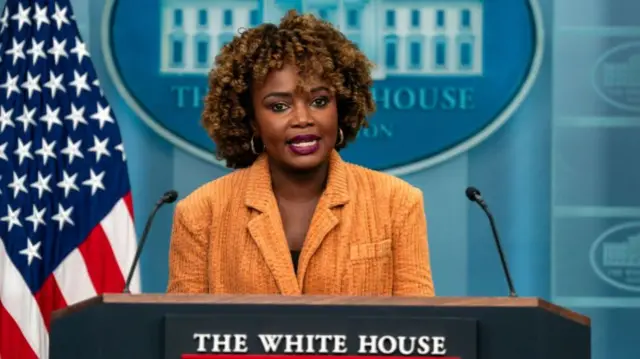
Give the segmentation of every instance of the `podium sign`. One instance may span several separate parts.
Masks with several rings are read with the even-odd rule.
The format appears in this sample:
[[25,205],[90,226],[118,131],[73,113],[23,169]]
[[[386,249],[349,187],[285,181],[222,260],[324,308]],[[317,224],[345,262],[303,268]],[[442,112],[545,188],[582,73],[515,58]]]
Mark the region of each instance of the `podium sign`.
[[352,359],[586,359],[590,359],[590,320],[585,317],[536,298],[442,298],[276,296],[167,295],[111,294],[97,297],[55,312],[50,331],[50,359]]
[[[296,359],[324,356],[364,356],[368,357],[383,356],[412,356],[431,359],[455,358],[460,359],[477,359],[477,321],[473,319],[407,316],[400,317],[352,315],[346,310],[330,312],[325,310],[323,314],[307,315],[300,311],[281,315],[224,315],[209,315],[167,316],[165,320],[165,359],[212,358],[243,359],[245,354],[260,355],[265,359],[273,359],[272,354],[294,355]],[[222,356],[218,354],[235,354]]]

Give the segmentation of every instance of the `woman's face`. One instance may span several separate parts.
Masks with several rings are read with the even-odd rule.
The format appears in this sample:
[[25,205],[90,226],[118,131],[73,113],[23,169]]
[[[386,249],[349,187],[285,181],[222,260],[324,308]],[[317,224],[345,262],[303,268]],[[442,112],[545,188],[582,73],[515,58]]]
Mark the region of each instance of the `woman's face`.
[[[325,162],[335,145],[338,135],[338,114],[336,100],[325,83],[320,80],[308,79],[308,90],[297,90],[299,76],[295,67],[291,66],[285,66],[280,70],[271,72],[259,88],[254,88],[252,92],[252,100],[254,109],[256,132],[256,137],[260,138],[266,147],[266,151],[272,160],[288,169],[299,170],[308,170],[316,168]],[[255,150],[260,151],[261,147]]]

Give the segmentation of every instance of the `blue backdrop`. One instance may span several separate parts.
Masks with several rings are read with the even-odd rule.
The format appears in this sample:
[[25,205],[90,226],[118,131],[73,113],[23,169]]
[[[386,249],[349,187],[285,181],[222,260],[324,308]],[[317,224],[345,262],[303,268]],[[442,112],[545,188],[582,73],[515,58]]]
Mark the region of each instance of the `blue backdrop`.
[[[640,170],[636,155],[640,150],[640,48],[633,43],[640,40],[640,3],[635,0],[539,0],[544,24],[544,51],[540,71],[527,97],[502,127],[471,149],[423,170],[401,176],[424,191],[436,289],[440,296],[502,296],[508,293],[486,217],[464,197],[464,190],[469,184],[480,188],[496,216],[517,291],[522,296],[539,296],[586,314],[593,319],[593,359],[636,359],[640,357],[637,329],[640,317],[640,191],[636,187],[640,180]],[[175,189],[183,196],[202,184],[226,173],[223,169],[173,144],[153,131],[124,100],[107,68],[103,51],[105,0],[73,0],[74,12],[83,38],[87,42],[103,88],[119,122],[127,152],[138,232],[157,198],[168,189]],[[142,282],[144,292],[164,292],[167,279],[167,255],[173,208],[168,206],[158,214],[142,259]],[[199,118],[184,118],[180,121],[198,122]]]

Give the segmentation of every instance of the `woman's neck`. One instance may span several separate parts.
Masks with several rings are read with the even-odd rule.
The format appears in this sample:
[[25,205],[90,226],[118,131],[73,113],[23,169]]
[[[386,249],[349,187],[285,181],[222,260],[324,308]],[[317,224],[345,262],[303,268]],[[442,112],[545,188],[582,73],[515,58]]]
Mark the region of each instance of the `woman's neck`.
[[270,165],[270,169],[272,182],[272,187],[276,198],[292,202],[305,202],[315,200],[321,195],[326,185],[329,169],[329,163],[327,161],[315,169],[308,171],[296,171],[288,170],[274,164]]

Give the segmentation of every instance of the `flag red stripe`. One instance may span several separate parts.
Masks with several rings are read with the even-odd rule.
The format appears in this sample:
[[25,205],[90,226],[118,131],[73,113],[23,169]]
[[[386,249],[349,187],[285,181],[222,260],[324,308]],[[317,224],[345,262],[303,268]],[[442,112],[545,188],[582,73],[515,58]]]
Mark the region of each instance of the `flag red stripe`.
[[11,359],[15,358],[26,359],[36,359],[38,358],[29,344],[25,339],[20,329],[17,324],[0,302],[0,357]]
[[50,329],[51,313],[56,310],[66,307],[67,304],[57,283],[54,275],[50,275],[44,283],[44,284],[34,297],[40,309],[47,332]]
[[133,220],[134,216],[134,212],[132,198],[132,194],[133,193],[129,192],[123,197],[123,201],[125,202],[126,206],[129,211],[129,214]]
[[107,292],[119,292],[123,289],[125,280],[114,254],[113,250],[102,226],[98,225],[93,230],[87,239],[79,246],[79,250],[83,257],[91,280],[97,293],[100,294]]

